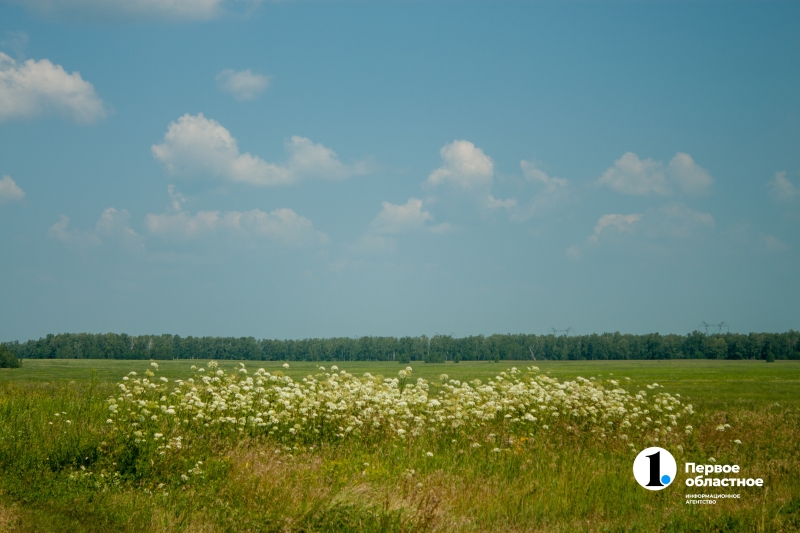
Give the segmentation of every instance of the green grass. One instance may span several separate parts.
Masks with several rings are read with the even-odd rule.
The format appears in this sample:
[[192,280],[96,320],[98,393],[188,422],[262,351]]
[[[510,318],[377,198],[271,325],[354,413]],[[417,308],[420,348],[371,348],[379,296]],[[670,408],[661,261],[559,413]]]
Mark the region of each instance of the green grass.
[[[631,477],[632,453],[619,446],[594,444],[568,434],[555,434],[550,438],[510,445],[509,453],[491,454],[488,445],[473,452],[464,440],[453,443],[423,440],[406,446],[394,441],[368,443],[355,441],[308,451],[287,449],[266,438],[229,444],[209,442],[205,448],[192,451],[206,458],[203,481],[188,483],[156,476],[100,483],[104,449],[105,398],[113,391],[114,383],[131,370],[146,371],[149,361],[71,360],[24,360],[22,369],[0,370],[0,531],[187,531],[639,531],[644,532],[717,531],[800,531],[800,361],[657,361],[467,362],[430,365],[412,362],[413,376],[437,381],[440,373],[459,380],[486,379],[512,366],[534,365],[560,380],[578,377],[631,378],[622,385],[634,392],[653,382],[693,403],[697,411],[690,422],[696,429],[682,452],[675,451],[680,471],[684,461],[740,464],[746,474],[766,479],[765,489],[714,490],[741,493],[741,500],[720,501],[714,506],[686,506],[683,495],[699,491],[677,484],[655,494],[640,488]],[[292,362],[286,371],[281,362],[245,362],[250,369],[281,370],[296,379],[317,372],[318,364]],[[358,375],[368,372],[393,377],[404,364],[338,362],[336,366]],[[160,374],[170,378],[189,377],[192,361],[159,361]],[[50,426],[54,413],[68,412],[72,425]],[[716,431],[717,424],[730,423],[730,430]],[[229,371],[239,362],[220,362]]]

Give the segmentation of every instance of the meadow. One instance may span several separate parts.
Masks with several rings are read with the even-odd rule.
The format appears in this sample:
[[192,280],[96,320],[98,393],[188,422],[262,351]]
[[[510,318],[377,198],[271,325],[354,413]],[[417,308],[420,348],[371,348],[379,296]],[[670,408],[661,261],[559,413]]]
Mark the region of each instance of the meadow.
[[[800,531],[800,361],[657,360],[653,361],[520,361],[409,364],[367,362],[311,363],[271,361],[222,361],[216,366],[197,360],[168,361],[27,359],[21,369],[0,369],[0,531],[151,531],[156,532],[285,531]],[[714,493],[740,493],[740,499],[719,499],[715,505],[687,505],[684,497],[701,491],[684,485],[683,462],[738,464],[747,476],[764,478],[764,488],[713,489]],[[652,444],[668,448],[678,461],[678,479],[664,491],[647,492],[633,480],[632,463],[637,451]]]

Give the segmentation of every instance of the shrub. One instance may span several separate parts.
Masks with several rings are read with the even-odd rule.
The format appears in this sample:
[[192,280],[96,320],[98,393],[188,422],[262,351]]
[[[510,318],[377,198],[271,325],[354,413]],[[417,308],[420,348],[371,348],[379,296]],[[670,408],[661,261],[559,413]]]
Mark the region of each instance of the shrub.
[[0,344],[0,368],[20,368],[20,362],[18,358],[14,352],[4,345]]

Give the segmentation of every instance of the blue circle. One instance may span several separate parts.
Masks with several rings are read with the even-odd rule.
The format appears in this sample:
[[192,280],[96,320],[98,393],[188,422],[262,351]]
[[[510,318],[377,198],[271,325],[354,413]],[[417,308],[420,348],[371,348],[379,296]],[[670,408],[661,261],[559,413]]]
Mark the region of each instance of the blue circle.
[[671,480],[670,476],[665,474],[661,477],[661,481],[664,485],[668,485],[669,484]]

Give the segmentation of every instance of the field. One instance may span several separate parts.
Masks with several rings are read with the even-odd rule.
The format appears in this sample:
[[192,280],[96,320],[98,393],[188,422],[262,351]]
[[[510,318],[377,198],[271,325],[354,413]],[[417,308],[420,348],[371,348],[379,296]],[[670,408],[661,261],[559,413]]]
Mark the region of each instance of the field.
[[[498,390],[536,364],[538,382],[555,391],[558,383],[584,378],[575,389],[612,391],[611,379],[632,394],[647,390],[649,401],[660,393],[693,408],[653,444],[652,426],[636,432],[603,426],[584,418],[580,424],[567,416],[537,420],[520,430],[509,417],[424,432],[414,437],[387,429],[312,435],[298,425],[298,432],[239,430],[201,424],[192,432],[160,418],[150,430],[184,435],[183,446],[168,451],[132,434],[120,421],[137,405],[121,400],[110,416],[108,397],[117,394],[122,377],[134,370],[133,382],[152,369],[149,361],[76,360],[25,360],[22,369],[0,370],[0,531],[151,531],[156,532],[283,531],[800,531],[800,361],[607,361],[412,363],[411,375],[386,389],[402,395],[421,391],[405,384],[424,378],[427,398],[443,398],[460,390],[460,383],[485,383],[504,371]],[[646,445],[663,445],[677,457],[679,478],[665,490],[651,493],[638,486],[632,476],[633,457]],[[696,489],[684,485],[683,462],[741,465],[743,477],[764,478],[764,487]],[[258,367],[292,385],[313,374],[321,385],[330,382],[331,363],[309,363],[245,362],[248,374],[239,373],[240,363],[226,360],[218,365],[233,379],[259,376]],[[406,366],[395,363],[339,362],[338,367],[352,375],[352,383],[373,379],[376,388]],[[162,377],[170,384],[193,375],[192,365],[208,367],[207,361],[159,361],[153,383]],[[719,499],[715,505],[687,505],[686,493],[740,493],[740,499]]]

